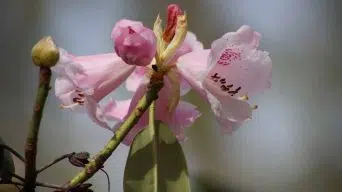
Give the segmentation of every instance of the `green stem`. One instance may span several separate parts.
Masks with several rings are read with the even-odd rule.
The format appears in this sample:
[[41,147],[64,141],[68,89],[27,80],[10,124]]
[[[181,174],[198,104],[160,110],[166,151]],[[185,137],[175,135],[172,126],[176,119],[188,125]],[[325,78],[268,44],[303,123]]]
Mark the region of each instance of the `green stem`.
[[110,157],[113,152],[118,146],[129,132],[132,127],[138,122],[140,118],[152,103],[152,102],[158,98],[158,93],[163,86],[163,82],[150,85],[150,89],[139,101],[135,109],[131,113],[128,117],[123,123],[116,131],[114,135],[100,152],[91,160],[89,162],[81,172],[80,172],[72,179],[67,183],[67,188],[71,188],[75,187],[84,182],[93,176],[98,170],[102,168],[106,160]]
[[159,135],[157,127],[155,125],[155,110],[156,106],[155,101],[151,104],[149,111],[149,127],[152,138],[152,152],[153,160],[155,164],[153,175],[154,175],[154,182],[157,182],[153,185],[154,187],[154,191],[157,192],[158,190],[158,149]]
[[39,129],[40,124],[43,113],[44,106],[47,98],[50,87],[51,72],[50,68],[40,67],[39,74],[39,84],[36,97],[32,119],[30,123],[30,126],[27,137],[25,151],[25,175],[24,192],[34,192],[35,185],[37,173],[36,172],[36,163],[37,145]]

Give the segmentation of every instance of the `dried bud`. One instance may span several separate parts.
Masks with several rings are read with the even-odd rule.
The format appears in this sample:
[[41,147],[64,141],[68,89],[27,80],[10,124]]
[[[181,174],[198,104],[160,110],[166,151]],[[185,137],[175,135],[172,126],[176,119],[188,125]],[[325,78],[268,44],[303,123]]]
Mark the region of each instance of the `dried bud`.
[[170,4],[167,9],[167,25],[165,30],[163,34],[163,38],[165,42],[170,43],[173,38],[174,37],[177,25],[177,21],[179,16],[183,15],[183,12],[181,8],[176,4]]
[[144,27],[142,23],[134,21],[128,20],[119,20],[113,29],[111,36],[114,43],[114,48],[118,56],[125,62],[130,65],[145,66],[150,64],[155,55],[156,51],[156,37],[154,33],[151,29]]
[[58,62],[59,58],[59,51],[57,47],[50,36],[48,36],[43,38],[32,48],[32,50],[31,52],[33,63],[36,65],[40,67],[52,67]]
[[79,152],[74,154],[69,157],[69,162],[73,165],[79,167],[84,167],[87,163],[88,165],[89,161],[88,158],[89,160],[90,154],[87,152]]

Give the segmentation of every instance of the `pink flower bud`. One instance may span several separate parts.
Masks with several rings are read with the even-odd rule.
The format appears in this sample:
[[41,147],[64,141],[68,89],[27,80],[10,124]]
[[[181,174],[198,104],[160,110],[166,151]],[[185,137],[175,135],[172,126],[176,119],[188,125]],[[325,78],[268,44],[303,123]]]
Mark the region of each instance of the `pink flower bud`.
[[178,16],[183,15],[183,12],[180,7],[176,4],[170,4],[167,9],[167,25],[165,30],[163,34],[163,37],[164,41],[169,42],[170,42],[175,34],[175,32],[177,25],[177,20]]
[[149,65],[155,55],[156,51],[156,38],[154,33],[151,29],[145,28],[141,22],[127,20],[123,19],[123,20],[118,21],[114,27],[112,32],[111,37],[114,42],[114,48],[118,56],[125,62],[130,65],[144,66]]

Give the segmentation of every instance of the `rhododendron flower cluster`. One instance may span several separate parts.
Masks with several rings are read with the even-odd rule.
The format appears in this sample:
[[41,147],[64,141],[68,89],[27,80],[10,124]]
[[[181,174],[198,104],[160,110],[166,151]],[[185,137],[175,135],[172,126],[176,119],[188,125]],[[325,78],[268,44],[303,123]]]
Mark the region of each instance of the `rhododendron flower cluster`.
[[[55,84],[55,94],[60,99],[62,108],[69,108],[75,111],[85,111],[92,120],[100,126],[113,131],[120,125],[135,108],[139,99],[146,93],[149,88],[152,74],[156,73],[160,75],[164,85],[156,102],[156,120],[160,120],[167,124],[180,141],[185,139],[184,128],[191,126],[201,115],[195,105],[179,99],[193,88],[210,106],[221,129],[226,132],[230,133],[244,121],[251,118],[254,107],[247,102],[249,97],[270,87],[272,62],[267,52],[258,50],[259,42],[261,35],[249,26],[243,25],[235,32],[229,32],[213,42],[210,49],[205,49],[194,33],[188,31],[187,14],[176,5],[169,5],[168,10],[168,16],[166,26],[162,28],[162,21],[158,15],[152,30],[146,27],[140,22],[123,19],[117,22],[113,29],[111,36],[114,49],[112,53],[84,56],[75,56],[60,48],[59,62],[52,70],[58,75]],[[101,100],[117,88],[125,82],[128,91],[134,92],[133,99],[121,101],[113,99],[106,103]],[[124,143],[129,145],[137,133],[147,126],[149,113],[145,113],[125,138]],[[115,120],[117,125],[111,126],[108,122]]]

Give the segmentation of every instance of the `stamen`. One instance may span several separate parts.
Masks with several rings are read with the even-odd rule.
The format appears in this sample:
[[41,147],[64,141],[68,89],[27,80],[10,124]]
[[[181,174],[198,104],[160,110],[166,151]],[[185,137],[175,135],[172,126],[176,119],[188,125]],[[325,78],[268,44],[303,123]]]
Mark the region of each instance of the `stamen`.
[[74,104],[66,105],[61,104],[60,107],[60,108],[65,109],[69,109],[74,107],[80,104],[78,103],[72,103]]
[[253,105],[252,108],[254,110],[256,110],[258,107],[258,105]]
[[248,95],[245,95],[240,97],[237,99],[244,101],[250,100],[249,99]]

